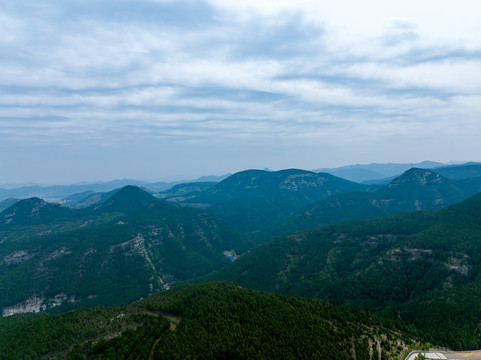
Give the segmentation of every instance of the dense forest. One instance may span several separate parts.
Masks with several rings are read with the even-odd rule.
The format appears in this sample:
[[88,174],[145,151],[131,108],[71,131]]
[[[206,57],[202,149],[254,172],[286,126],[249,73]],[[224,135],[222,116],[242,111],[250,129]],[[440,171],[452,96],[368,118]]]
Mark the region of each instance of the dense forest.
[[[251,240],[216,216],[202,210],[177,206],[157,201],[150,195],[138,188],[128,187],[118,192],[106,202],[86,209],[68,211],[69,216],[53,218],[52,213],[60,210],[63,215],[66,211],[58,205],[49,205],[30,207],[30,202],[23,200],[1,214],[6,218],[15,220],[0,227],[1,244],[0,249],[0,309],[20,304],[32,297],[44,298],[46,303],[52,303],[55,297],[61,296],[73,300],[54,310],[67,310],[97,305],[120,305],[129,303],[172,282],[172,276],[181,281],[208,273],[223,266],[227,261],[223,251],[235,249],[239,254],[254,246]],[[15,218],[23,212],[29,214],[30,220],[25,222],[25,217]],[[91,216],[93,224],[86,220],[85,216]],[[44,219],[47,224],[39,224]]]
[[402,358],[411,349],[426,346],[414,339],[414,333],[393,321],[384,320],[363,311],[341,309],[320,300],[279,295],[241,288],[225,281],[179,287],[124,307],[102,308],[92,308],[65,314],[20,314],[0,319],[0,359],[189,359],[357,359],[361,360]]
[[314,229],[322,225],[331,224],[341,221],[350,220],[373,219],[415,210],[439,209],[459,202],[481,191],[481,178],[455,179],[448,179],[433,171],[422,169],[412,168],[380,188],[370,192],[351,192],[335,195],[311,205],[304,207],[288,218],[283,220],[266,232],[264,236],[277,236],[289,234],[304,230]]
[[336,304],[365,309],[415,326],[424,332],[432,342],[460,349],[475,349],[481,347],[481,312],[478,305],[481,285],[481,194],[445,209],[410,213],[368,221],[345,222],[280,238],[256,248],[238,259],[234,264],[204,278],[234,280],[243,286],[286,294],[319,297]]
[[[345,193],[316,204],[340,204],[339,212],[323,211],[334,218],[346,216],[345,210],[351,207],[358,217],[378,217],[389,207],[398,212],[394,194],[407,205],[437,204],[441,207],[466,194],[458,185],[430,171],[412,169],[376,191],[328,176],[296,170],[278,172],[248,171],[237,174],[218,184],[190,184],[179,186],[155,197],[140,188],[129,186],[110,193],[102,202],[74,209],[34,198],[18,201],[0,214],[0,305],[4,315],[25,311],[44,311],[40,314],[16,315],[0,319],[0,359],[68,358],[72,359],[149,358],[335,358],[378,359],[402,357],[409,348],[426,342],[459,350],[481,348],[481,199],[480,194],[444,209],[411,212],[371,220],[345,221],[277,238],[259,246],[273,235],[267,226],[303,205],[333,193]],[[243,233],[222,219],[220,215],[233,224],[236,220],[249,230],[260,228],[265,230]],[[466,182],[466,191],[473,191],[479,183],[477,179]],[[233,283],[190,284],[224,279]],[[313,206],[298,213],[316,215]],[[363,200],[370,204],[368,208],[358,206]],[[383,210],[373,215],[369,209]],[[273,292],[267,293],[243,288]]]

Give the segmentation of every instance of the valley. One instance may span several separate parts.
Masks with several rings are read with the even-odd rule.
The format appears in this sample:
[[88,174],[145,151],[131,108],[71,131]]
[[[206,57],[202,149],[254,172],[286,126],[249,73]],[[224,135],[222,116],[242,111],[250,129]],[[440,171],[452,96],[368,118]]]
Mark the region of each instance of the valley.
[[[218,182],[199,182],[180,184],[159,192],[128,185],[105,193],[70,194],[65,204],[51,203],[39,198],[18,199],[0,213],[0,303],[5,329],[47,327],[59,317],[67,316],[65,326],[78,316],[84,319],[74,331],[82,334],[73,346],[66,338],[53,347],[30,349],[45,358],[113,358],[116,348],[137,352],[141,358],[172,358],[186,356],[244,358],[272,350],[290,357],[333,358],[375,359],[402,357],[417,349],[425,351],[432,345],[457,350],[472,350],[481,348],[481,311],[477,304],[481,294],[481,182],[476,165],[466,164],[439,170],[411,168],[383,185],[360,184],[327,174],[294,169],[275,172],[250,170],[234,174]],[[109,333],[92,332],[86,328],[97,322],[94,309],[127,320]],[[296,329],[300,325],[321,332],[326,349],[344,349],[329,354],[313,350],[313,339],[306,333],[308,343],[297,337],[306,330]],[[335,322],[329,313],[319,320],[308,309],[319,306],[320,300],[339,316]],[[273,313],[286,312],[288,319],[255,321],[269,307]],[[211,349],[202,334],[215,332],[215,340],[230,346]],[[217,306],[245,315],[227,321],[225,310],[208,313]],[[199,339],[203,353],[189,346],[184,336]],[[280,327],[267,335],[264,321],[272,321]],[[343,323],[325,330],[322,321]],[[137,344],[138,336],[149,338],[144,347]],[[293,311],[289,301],[308,307]],[[234,304],[215,303],[225,295]],[[20,352],[20,344],[8,347],[13,354]],[[260,342],[246,333],[248,329],[262,338]],[[225,330],[239,335],[238,339],[228,338]],[[43,341],[49,344],[54,340],[48,335]],[[353,325],[359,330],[340,330]],[[0,341],[9,338],[4,331]]]

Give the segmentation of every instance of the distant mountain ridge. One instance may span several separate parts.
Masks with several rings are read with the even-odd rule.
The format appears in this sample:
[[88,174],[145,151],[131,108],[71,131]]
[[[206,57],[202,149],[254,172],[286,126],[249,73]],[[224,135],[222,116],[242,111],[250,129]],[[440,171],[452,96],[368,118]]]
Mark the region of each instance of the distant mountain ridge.
[[447,164],[438,162],[426,161],[418,163],[393,163],[381,164],[377,163],[365,164],[349,165],[336,168],[324,168],[312,170],[316,172],[327,172],[339,177],[347,179],[356,182],[370,184],[381,182],[386,183],[403,173],[411,168],[416,168],[431,169],[448,178],[457,179],[476,177],[481,177],[481,163],[472,162],[464,163],[455,162],[455,164]]
[[384,164],[380,163],[363,164],[349,165],[336,168],[324,168],[312,170],[316,172],[327,172],[340,177],[356,182],[362,183],[366,181],[375,180],[398,176],[411,168],[420,168],[429,169],[443,167],[449,165],[440,162],[424,161],[417,163],[388,163]]
[[304,170],[292,169],[278,171],[248,170],[237,173],[201,192],[195,194],[181,202],[186,205],[204,208],[218,215],[234,226],[244,231],[253,231],[265,228],[290,215],[307,204],[311,204],[335,194],[352,191],[368,191],[368,186],[359,184],[327,174],[319,174]]
[[8,208],[0,213],[0,225],[17,224],[25,225],[30,224],[37,224],[48,223],[56,219],[72,216],[73,212],[71,209],[58,204],[50,203],[35,197],[16,202]]
[[154,192],[165,191],[177,184],[197,181],[204,182],[204,181],[217,182],[222,180],[229,175],[217,176],[212,175],[202,177],[197,180],[187,180],[168,182],[150,182],[132,179],[113,180],[108,182],[90,183],[83,183],[68,185],[56,185],[48,186],[32,185],[16,187],[11,183],[5,188],[0,187],[0,201],[9,198],[21,198],[19,199],[34,197],[55,201],[60,201],[74,194],[84,193],[88,191],[97,192],[107,192],[129,185],[137,186],[146,188]]
[[[6,184],[3,188],[0,184],[0,201],[10,198],[17,198],[22,199],[32,197],[38,197],[50,201],[54,201],[58,202],[65,198],[68,206],[70,196],[76,194],[84,193],[88,191],[105,193],[127,185],[131,185],[143,187],[153,192],[163,192],[168,190],[177,184],[201,182],[220,182],[233,174],[218,176],[211,175],[207,176],[203,176],[195,180],[187,180],[167,182],[150,182],[132,179],[125,179],[94,183],[80,183],[68,185],[55,185],[47,186],[24,184],[25,185]],[[429,169],[436,168],[440,174],[449,178],[454,178],[461,175],[450,175],[449,172],[457,172],[456,167],[464,165],[450,165],[437,162],[426,161],[412,164],[382,164],[350,165],[337,168],[325,168],[313,170],[313,172],[318,172],[329,173],[335,176],[356,182],[371,184],[384,179],[397,176],[412,167],[425,168]],[[473,171],[477,166],[481,166],[479,163],[466,163],[467,166],[472,166],[471,173],[467,172],[463,177],[470,177],[481,176],[479,169]],[[447,168],[445,173],[438,169],[441,167]]]
[[481,177],[481,163],[465,163],[467,164],[454,165],[437,168],[432,169],[441,175],[451,179],[465,179],[472,178]]
[[434,209],[441,208],[461,201],[481,191],[481,178],[455,180],[446,178],[431,170],[413,168],[408,170],[385,186],[373,192],[365,193],[346,193],[333,196],[303,209],[281,223],[277,224],[277,229],[273,230],[276,235],[292,233],[303,230],[312,229],[322,225],[329,224],[344,220],[356,220],[382,217],[408,211]]
[[0,202],[0,212],[8,208],[17,202],[21,199],[9,198],[1,201]]

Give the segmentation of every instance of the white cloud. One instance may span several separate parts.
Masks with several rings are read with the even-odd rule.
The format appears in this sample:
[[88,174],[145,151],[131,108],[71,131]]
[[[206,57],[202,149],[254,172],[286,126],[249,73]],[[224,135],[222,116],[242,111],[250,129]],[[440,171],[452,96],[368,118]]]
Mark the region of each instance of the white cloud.
[[43,2],[37,5],[0,6],[0,42],[4,50],[0,55],[0,138],[13,144],[44,142],[58,144],[102,141],[107,144],[120,144],[127,141],[148,143],[160,138],[164,141],[210,143],[219,138],[230,138],[231,143],[280,139],[315,146],[315,138],[346,146],[348,139],[378,139],[397,135],[414,139],[436,131],[447,138],[455,120],[457,137],[472,139],[472,134],[480,131],[481,61],[481,23],[478,18],[481,11],[481,3],[465,0],[460,2],[425,0],[388,1],[260,0],[162,1],[118,2],[106,0],[99,2]]

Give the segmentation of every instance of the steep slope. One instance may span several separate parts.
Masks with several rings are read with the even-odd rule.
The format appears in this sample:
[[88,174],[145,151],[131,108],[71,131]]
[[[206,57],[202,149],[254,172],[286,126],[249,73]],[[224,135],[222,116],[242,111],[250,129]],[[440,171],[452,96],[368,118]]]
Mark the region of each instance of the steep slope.
[[[226,264],[226,257],[223,252],[234,250],[241,253],[252,247],[252,243],[244,236],[233,229],[216,216],[201,210],[181,207],[154,201],[142,209],[125,213],[117,213],[115,222],[109,221],[99,225],[60,232],[50,235],[23,237],[14,241],[4,240],[0,249],[0,306],[4,313],[18,312],[23,308],[39,309],[43,306],[51,306],[68,299],[73,303],[68,306],[80,307],[98,304],[123,304],[134,300],[173,282],[205,274]],[[140,195],[138,201],[132,201],[137,205],[143,200],[148,200],[147,196],[134,189],[126,189],[107,205],[109,209],[125,208],[124,197],[130,198],[134,194]]]
[[370,219],[409,211],[441,208],[463,200],[481,191],[481,178],[458,180],[450,180],[430,170],[412,168],[384,187],[371,193],[347,193],[334,196],[303,209],[275,227],[272,232],[277,235],[292,233],[298,231],[315,228],[322,225],[329,224],[344,220]]
[[[277,239],[252,250],[227,267],[207,278],[233,280],[244,286],[283,293],[322,297],[336,303],[360,306],[399,318],[410,324],[414,323],[431,336],[433,341],[459,347],[458,339],[463,338],[462,348],[475,348],[481,345],[479,327],[481,312],[478,305],[466,308],[465,304],[476,304],[481,294],[481,288],[479,284],[481,256],[481,193],[463,202],[441,210],[413,212],[370,221],[345,222]],[[443,306],[431,307],[430,303],[443,301],[452,307]],[[467,313],[462,317],[458,316],[461,307]],[[454,299],[458,299],[464,303],[453,303]]]
[[274,224],[278,221],[287,217],[307,204],[311,204],[335,194],[352,191],[365,191],[368,187],[335,177],[329,174],[318,174],[303,170],[291,169],[274,172],[255,170],[248,170],[234,174],[211,188],[188,199],[184,203],[193,206],[206,208],[220,216],[231,224],[245,231],[253,231],[265,228]]
[[409,351],[408,345],[416,343],[403,330],[394,330],[393,322],[388,328],[378,319],[364,313],[337,308],[319,300],[287,297],[240,288],[230,283],[217,282],[181,288],[160,295],[156,295],[135,304],[120,308],[97,308],[59,315],[23,315],[0,319],[0,347],[2,351],[2,359],[19,359],[31,357],[39,359],[63,358],[72,359],[230,359],[355,359],[403,358]]

